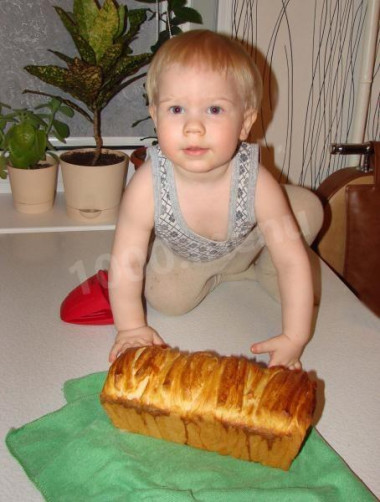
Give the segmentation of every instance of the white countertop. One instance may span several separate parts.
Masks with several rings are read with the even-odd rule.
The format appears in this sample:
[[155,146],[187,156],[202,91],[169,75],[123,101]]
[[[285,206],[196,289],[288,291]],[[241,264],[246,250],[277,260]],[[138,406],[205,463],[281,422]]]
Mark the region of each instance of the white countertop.
[[[65,296],[83,280],[102,268],[107,268],[113,233],[109,231],[82,231],[0,235],[1,340],[0,363],[1,380],[0,393],[1,440],[0,461],[0,501],[39,502],[43,498],[5,447],[4,438],[10,427],[19,427],[63,406],[62,386],[65,380],[108,369],[107,357],[114,335],[113,326],[81,326],[65,324],[59,319],[59,307]],[[314,337],[306,349],[303,359],[304,366],[318,381],[317,429],[376,496],[380,497],[380,347],[380,320],[368,311],[325,265],[321,264],[322,296]],[[148,311],[150,322],[170,344],[191,350],[214,349],[223,354],[248,354],[250,342],[278,333],[280,328],[280,308],[253,282],[234,282],[220,285],[195,311],[180,317],[165,317],[152,310]]]

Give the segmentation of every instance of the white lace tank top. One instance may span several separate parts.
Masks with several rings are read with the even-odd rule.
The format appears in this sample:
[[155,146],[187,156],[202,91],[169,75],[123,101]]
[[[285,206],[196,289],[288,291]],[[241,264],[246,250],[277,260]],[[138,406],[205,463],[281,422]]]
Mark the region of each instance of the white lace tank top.
[[164,157],[158,145],[148,148],[148,156],[151,157],[155,200],[155,233],[173,252],[190,261],[201,262],[208,262],[219,258],[233,251],[244,239],[257,223],[254,212],[254,201],[258,170],[258,146],[254,144],[242,143],[233,160],[233,171],[230,192],[228,233],[226,241],[214,241],[197,234],[190,229],[186,224],[181,213],[177,195],[172,163]]

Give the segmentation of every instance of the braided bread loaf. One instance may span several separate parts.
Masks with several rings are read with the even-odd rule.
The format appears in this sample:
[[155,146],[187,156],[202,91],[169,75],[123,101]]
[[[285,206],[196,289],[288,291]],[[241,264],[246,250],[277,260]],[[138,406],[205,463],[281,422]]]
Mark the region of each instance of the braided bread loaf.
[[111,366],[100,398],[102,404],[115,426],[130,431],[240,458],[287,470],[300,448],[311,422],[315,404],[315,384],[311,382],[306,372],[289,370],[279,367],[263,368],[242,357],[223,357],[210,352],[185,353],[175,349],[151,346],[128,349]]

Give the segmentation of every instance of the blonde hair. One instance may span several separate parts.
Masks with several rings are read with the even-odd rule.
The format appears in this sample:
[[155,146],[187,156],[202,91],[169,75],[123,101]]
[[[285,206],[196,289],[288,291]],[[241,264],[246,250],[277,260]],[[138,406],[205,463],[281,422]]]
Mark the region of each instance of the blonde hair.
[[246,109],[259,110],[262,96],[262,82],[258,69],[250,56],[240,43],[220,34],[207,30],[193,30],[181,34],[172,38],[163,44],[154,56],[147,74],[146,87],[148,98],[150,104],[157,102],[158,92],[158,82],[160,73],[172,65],[205,67],[210,70],[220,72],[233,77],[242,96]]

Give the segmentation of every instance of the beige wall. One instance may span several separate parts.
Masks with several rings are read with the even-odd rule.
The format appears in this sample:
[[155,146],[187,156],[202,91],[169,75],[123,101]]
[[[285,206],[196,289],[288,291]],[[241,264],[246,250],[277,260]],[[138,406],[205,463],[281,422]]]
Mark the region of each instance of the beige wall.
[[[252,132],[262,145],[263,162],[292,182],[315,187],[331,172],[347,164],[348,159],[329,156],[329,145],[334,142],[347,142],[351,140],[362,54],[363,35],[366,24],[366,1],[356,0],[327,0],[323,2],[307,0],[219,0],[218,30],[234,34],[256,48],[252,53],[258,64],[264,79],[265,91],[262,119]],[[379,139],[379,72],[377,72],[373,84],[365,140]],[[379,68],[379,54],[374,68]]]

